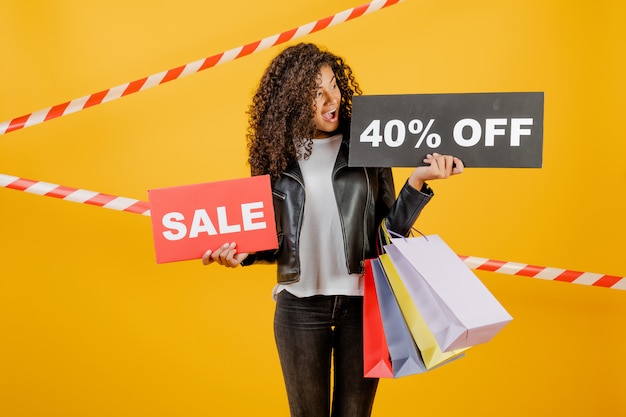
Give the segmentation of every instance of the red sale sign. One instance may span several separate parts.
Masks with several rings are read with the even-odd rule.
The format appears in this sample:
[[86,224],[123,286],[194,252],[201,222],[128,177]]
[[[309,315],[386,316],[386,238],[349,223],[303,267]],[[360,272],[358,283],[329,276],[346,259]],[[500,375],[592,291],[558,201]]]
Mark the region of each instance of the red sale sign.
[[253,252],[261,250],[274,249],[278,247],[276,232],[270,179],[268,175],[240,179],[148,190],[154,242],[157,262],[162,263],[198,259],[209,249],[214,250],[225,243],[236,242],[238,252]]

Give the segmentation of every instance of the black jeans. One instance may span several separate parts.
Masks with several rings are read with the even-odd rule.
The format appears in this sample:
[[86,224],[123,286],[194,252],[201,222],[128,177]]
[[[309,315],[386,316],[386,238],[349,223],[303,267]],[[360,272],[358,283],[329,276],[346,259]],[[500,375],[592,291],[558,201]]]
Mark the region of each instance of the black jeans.
[[[286,291],[278,293],[274,323],[275,336],[292,417],[370,417],[379,379],[363,378],[363,346],[362,319],[363,299],[357,296],[318,296],[298,298]],[[334,369],[332,404],[331,410],[331,363]]]

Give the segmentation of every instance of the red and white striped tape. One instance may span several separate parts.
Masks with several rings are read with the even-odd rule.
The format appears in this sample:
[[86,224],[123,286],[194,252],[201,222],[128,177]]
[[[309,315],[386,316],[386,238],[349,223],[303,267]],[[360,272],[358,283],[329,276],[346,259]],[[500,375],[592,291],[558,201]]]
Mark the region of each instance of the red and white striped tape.
[[50,107],[0,123],[0,135],[42,123],[63,116],[78,112],[87,108],[129,95],[204,70],[260,51],[268,48],[324,29],[401,2],[403,0],[376,0],[292,29],[194,62],[136,80]]
[[[616,289],[626,290],[626,277],[568,270],[564,269],[509,262],[477,257],[458,255],[470,269],[556,281]],[[4,174],[0,174],[0,187],[8,188],[44,196],[59,198],[64,200],[93,205],[105,208],[150,216],[149,203],[144,201],[59,185],[40,181],[36,181]]]
[[82,189],[78,189],[40,181],[36,181],[4,174],[0,174],[0,187],[3,187],[26,192],[39,195],[58,198],[69,201],[93,205],[105,208],[150,216],[149,206],[148,202],[130,198],[116,196]]
[[467,256],[458,256],[463,260],[466,265],[472,269],[512,275],[531,277],[540,279],[573,283],[578,284],[616,289],[626,290],[626,277],[607,275],[595,273],[574,271],[557,268],[524,264]]

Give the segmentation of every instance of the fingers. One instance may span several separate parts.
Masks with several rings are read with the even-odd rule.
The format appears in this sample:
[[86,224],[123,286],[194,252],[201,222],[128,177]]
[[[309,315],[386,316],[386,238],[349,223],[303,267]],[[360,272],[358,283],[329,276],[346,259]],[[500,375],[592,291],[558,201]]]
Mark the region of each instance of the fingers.
[[452,155],[438,155],[437,159],[439,167],[441,178],[448,178],[452,173],[454,162]]
[[203,265],[209,265],[214,262],[227,267],[235,267],[239,265],[247,255],[246,253],[237,254],[236,245],[233,241],[233,243],[226,243],[214,251],[209,250],[204,253],[202,260]]
[[424,160],[425,163],[430,164],[430,179],[435,179],[448,178],[451,174],[452,176],[455,163],[456,162],[454,157],[450,155],[443,155],[436,153],[428,154]]
[[461,174],[464,170],[464,164],[460,159],[450,155],[443,155],[436,153],[431,154],[427,154],[423,161],[427,165],[418,167],[414,170],[409,179],[410,184],[418,189],[422,185],[424,181],[447,178],[453,175]]
[[203,255],[202,257],[202,261],[203,265],[208,265],[212,263],[213,261],[213,260],[211,256],[212,255],[212,251],[211,250],[207,250]]

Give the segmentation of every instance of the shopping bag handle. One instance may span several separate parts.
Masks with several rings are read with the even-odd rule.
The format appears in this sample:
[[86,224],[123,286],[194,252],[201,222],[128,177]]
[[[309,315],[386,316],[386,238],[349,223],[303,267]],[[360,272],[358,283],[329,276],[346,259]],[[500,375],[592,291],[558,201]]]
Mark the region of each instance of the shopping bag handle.
[[[386,219],[383,219],[380,226],[384,240],[385,244],[391,244],[390,238],[391,236],[404,239],[406,240],[408,238],[387,228],[386,223]],[[419,230],[412,226],[410,232],[410,237],[414,237],[414,232],[416,232],[423,236],[426,241],[428,241],[428,237]]]
[[[428,241],[428,237],[425,235],[419,230],[414,227],[412,227],[410,233],[410,237],[414,237],[414,231],[418,233],[423,237],[424,237],[426,241]],[[391,230],[387,230],[389,234],[394,236],[395,237],[402,238],[406,240],[408,238]]]

